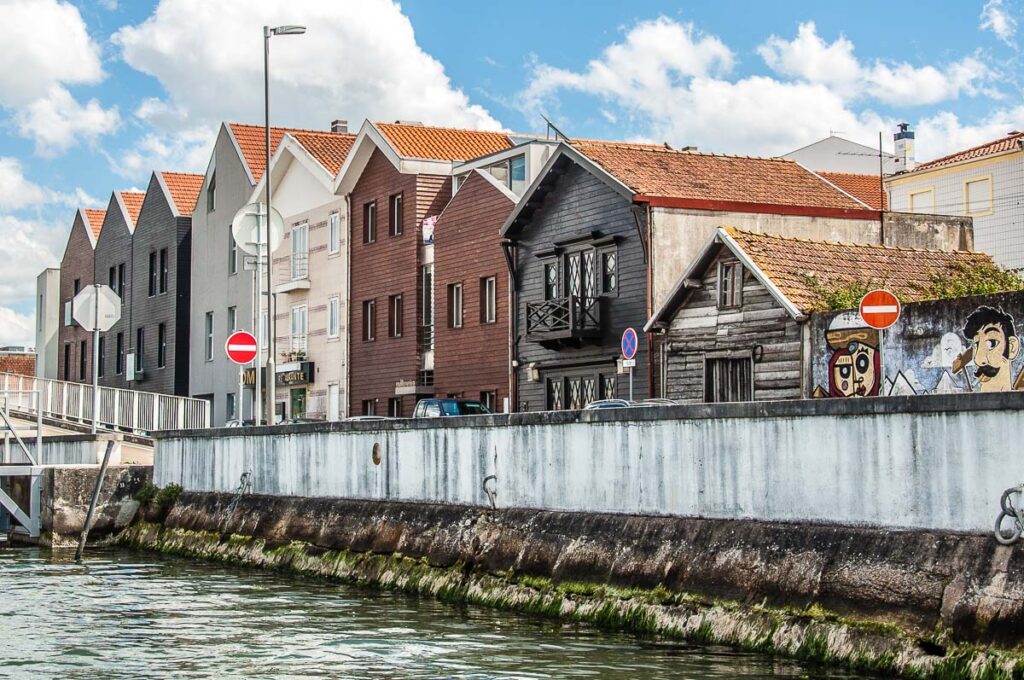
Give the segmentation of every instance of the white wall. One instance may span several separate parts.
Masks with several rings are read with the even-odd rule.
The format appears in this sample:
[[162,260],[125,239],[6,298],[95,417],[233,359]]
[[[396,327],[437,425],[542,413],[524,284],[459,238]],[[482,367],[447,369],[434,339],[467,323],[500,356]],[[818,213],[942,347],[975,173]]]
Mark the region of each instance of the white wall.
[[[420,421],[299,426],[271,436],[224,430],[209,435],[173,434],[156,442],[154,479],[160,487],[175,481],[191,491],[234,492],[244,471],[251,471],[254,494],[439,502],[485,505],[489,502],[481,487],[485,476],[496,474],[497,506],[579,511],[825,522],[975,531],[991,530],[1002,490],[1024,477],[1018,449],[1006,439],[1019,429],[1023,394],[959,396],[760,403],[576,413],[569,412],[461,419],[436,426]],[[373,445],[379,445],[383,462],[373,464]]]

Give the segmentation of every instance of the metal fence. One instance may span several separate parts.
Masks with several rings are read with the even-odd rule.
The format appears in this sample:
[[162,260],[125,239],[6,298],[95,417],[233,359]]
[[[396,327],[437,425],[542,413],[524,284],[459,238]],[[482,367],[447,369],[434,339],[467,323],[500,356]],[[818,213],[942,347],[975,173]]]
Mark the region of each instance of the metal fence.
[[[209,402],[201,399],[100,386],[99,391],[99,410],[97,421],[99,427],[134,432],[150,432],[160,430],[193,429],[209,428],[211,419]],[[93,387],[89,384],[75,383],[4,373],[0,375],[0,391],[8,394],[7,402],[10,409],[33,415],[37,413],[36,399],[32,393],[38,390],[42,416],[86,424],[92,423]]]

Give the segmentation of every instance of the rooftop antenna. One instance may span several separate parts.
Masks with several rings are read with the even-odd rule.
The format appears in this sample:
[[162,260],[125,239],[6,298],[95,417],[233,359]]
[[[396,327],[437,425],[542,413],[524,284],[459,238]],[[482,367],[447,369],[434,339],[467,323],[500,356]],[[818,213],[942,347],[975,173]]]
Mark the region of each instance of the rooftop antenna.
[[562,132],[548,117],[543,114],[540,114],[547,126],[546,136],[550,137],[550,133],[554,131],[556,139],[561,139],[565,141],[570,141],[570,137]]
[[829,135],[832,136],[837,136],[845,134],[845,132],[840,130],[836,130],[830,129],[829,131]]

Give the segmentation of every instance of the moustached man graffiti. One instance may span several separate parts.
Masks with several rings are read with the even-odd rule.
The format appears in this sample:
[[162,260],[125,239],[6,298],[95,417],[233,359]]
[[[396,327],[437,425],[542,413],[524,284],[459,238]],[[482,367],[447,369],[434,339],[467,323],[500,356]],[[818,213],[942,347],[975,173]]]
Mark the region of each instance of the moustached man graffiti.
[[962,333],[970,346],[954,363],[954,371],[961,370],[967,371],[967,363],[974,361],[974,374],[978,381],[978,392],[997,392],[1024,389],[1024,371],[1014,384],[1012,363],[1020,351],[1020,339],[1016,336],[1013,318],[1000,309],[987,306],[981,306],[972,312],[966,320]]

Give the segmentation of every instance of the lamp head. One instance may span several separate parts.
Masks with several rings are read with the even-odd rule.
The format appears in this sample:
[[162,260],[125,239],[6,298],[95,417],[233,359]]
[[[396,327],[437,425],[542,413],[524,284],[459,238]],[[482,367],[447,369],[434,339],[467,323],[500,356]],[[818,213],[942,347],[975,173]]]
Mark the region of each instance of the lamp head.
[[306,33],[306,27],[299,25],[284,25],[276,27],[270,29],[270,33],[273,35],[300,35]]

